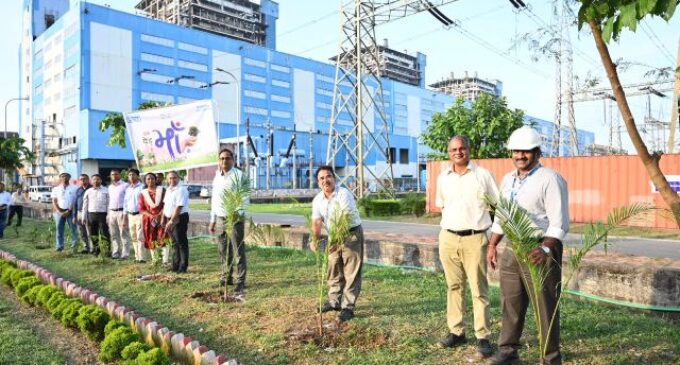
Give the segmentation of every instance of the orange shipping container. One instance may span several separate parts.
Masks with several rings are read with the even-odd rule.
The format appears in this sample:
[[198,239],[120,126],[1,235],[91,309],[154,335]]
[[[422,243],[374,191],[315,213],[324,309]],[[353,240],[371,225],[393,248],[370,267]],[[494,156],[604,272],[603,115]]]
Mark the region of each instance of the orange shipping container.
[[[587,156],[578,157],[541,158],[541,164],[560,173],[567,180],[569,191],[569,205],[571,221],[583,223],[597,221],[606,221],[607,215],[613,208],[637,202],[651,203],[658,207],[668,208],[660,195],[655,189],[638,156]],[[427,212],[440,212],[434,203],[437,177],[445,164],[449,164],[449,161],[427,161]],[[671,154],[662,156],[660,165],[663,172],[677,191],[680,186],[680,154]],[[676,223],[665,215],[658,213],[651,213],[631,221],[628,225],[661,228],[677,228]],[[504,175],[513,169],[512,160],[507,159],[494,159],[474,160],[475,163],[490,170],[499,184]]]

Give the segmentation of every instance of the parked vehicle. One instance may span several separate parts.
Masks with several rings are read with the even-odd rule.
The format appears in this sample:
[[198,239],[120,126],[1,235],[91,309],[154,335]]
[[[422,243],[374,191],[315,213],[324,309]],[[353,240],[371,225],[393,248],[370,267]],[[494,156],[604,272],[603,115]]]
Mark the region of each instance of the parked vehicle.
[[29,198],[31,201],[38,202],[49,203],[51,200],[51,194],[52,186],[31,186],[28,188],[29,194]]
[[201,185],[191,184],[187,184],[186,187],[188,191],[189,195],[190,198],[194,198],[199,197],[202,189],[202,187]]
[[212,186],[206,185],[202,187],[200,191],[200,197],[205,198],[210,198],[212,194]]

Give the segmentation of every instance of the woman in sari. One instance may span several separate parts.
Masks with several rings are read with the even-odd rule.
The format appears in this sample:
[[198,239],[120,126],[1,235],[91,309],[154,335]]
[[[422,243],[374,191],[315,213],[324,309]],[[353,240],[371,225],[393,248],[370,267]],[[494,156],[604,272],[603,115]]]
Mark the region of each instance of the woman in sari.
[[162,258],[163,264],[168,264],[169,260],[169,249],[165,244],[166,235],[163,226],[160,224],[163,210],[163,198],[165,194],[165,189],[161,186],[157,185],[156,175],[152,173],[147,173],[144,178],[146,188],[140,193],[139,202],[139,210],[142,215],[142,227],[144,235],[144,246],[151,252],[152,262],[157,262],[158,249],[162,250]]

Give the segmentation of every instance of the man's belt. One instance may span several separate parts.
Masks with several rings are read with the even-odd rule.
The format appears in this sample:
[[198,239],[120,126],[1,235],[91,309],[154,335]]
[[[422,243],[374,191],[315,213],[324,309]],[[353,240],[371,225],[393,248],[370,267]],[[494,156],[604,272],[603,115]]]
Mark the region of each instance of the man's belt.
[[132,216],[137,215],[141,213],[138,212],[128,212],[129,215],[134,215]]
[[478,234],[483,233],[487,230],[472,230],[474,229],[456,231],[447,229],[447,231],[453,234],[463,237]]
[[123,208],[118,208],[116,209],[110,209],[108,210],[116,212],[120,211],[123,211]]

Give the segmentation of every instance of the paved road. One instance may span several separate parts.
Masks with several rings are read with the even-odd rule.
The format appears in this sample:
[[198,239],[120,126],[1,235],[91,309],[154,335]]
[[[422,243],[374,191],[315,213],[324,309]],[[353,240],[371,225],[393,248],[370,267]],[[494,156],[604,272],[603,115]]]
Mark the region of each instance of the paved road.
[[[680,240],[616,237],[611,239],[610,252],[657,258],[665,258],[680,259]],[[436,225],[381,221],[363,220],[363,226],[366,231],[374,231],[394,234],[417,235],[436,237],[440,229]],[[258,223],[267,223],[284,224],[296,226],[301,226],[305,224],[304,217],[297,215],[262,213],[252,213],[253,220]],[[191,219],[209,219],[209,213],[204,210],[191,210]],[[566,241],[567,245],[572,246],[580,245],[580,235],[569,234]]]

